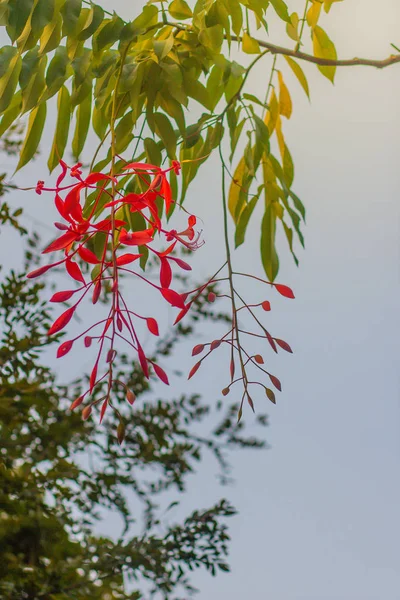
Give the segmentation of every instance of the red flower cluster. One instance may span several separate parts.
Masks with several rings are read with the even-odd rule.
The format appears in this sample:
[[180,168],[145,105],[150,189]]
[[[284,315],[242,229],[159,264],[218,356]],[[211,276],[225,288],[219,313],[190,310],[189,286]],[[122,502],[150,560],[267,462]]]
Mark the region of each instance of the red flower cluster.
[[[83,180],[79,163],[70,168],[60,160],[62,171],[57,179],[55,188],[46,188],[43,181],[37,182],[36,193],[53,192],[55,205],[64,222],[56,222],[55,226],[63,233],[46,248],[43,253],[63,252],[63,258],[33,271],[26,276],[32,278],[39,276],[54,267],[64,264],[68,275],[81,285],[77,288],[54,293],[51,302],[64,302],[77,295],[78,299],[54,321],[47,334],[52,335],[62,330],[70,321],[79,305],[90,292],[92,304],[96,304],[107,285],[111,292],[112,299],[108,315],[73,339],[63,342],[58,348],[57,357],[66,356],[76,341],[83,338],[85,348],[96,342],[99,348],[90,379],[89,389],[73,403],[71,408],[78,407],[100,382],[108,381],[106,395],[95,403],[102,402],[100,421],[111,402],[110,394],[113,384],[124,384],[113,379],[113,364],[117,351],[115,347],[117,339],[125,341],[135,351],[144,374],[148,379],[151,367],[162,382],[168,384],[168,377],[162,368],[147,357],[140,342],[135,324],[138,319],[144,320],[150,332],[157,336],[159,332],[157,321],[152,317],[140,315],[130,310],[122,294],[119,279],[122,272],[126,272],[137,277],[157,290],[169,304],[180,309],[180,318],[190,309],[185,303],[188,294],[181,294],[171,288],[174,264],[184,270],[191,270],[190,264],[171,254],[178,243],[193,251],[201,246],[200,233],[195,233],[196,218],[190,214],[186,230],[165,229],[162,222],[163,213],[167,217],[174,203],[167,175],[172,170],[179,174],[181,165],[176,161],[167,169],[144,163],[133,162],[125,165],[123,172],[113,176],[98,172],[92,172]],[[128,266],[142,258],[144,249],[156,257],[160,265],[159,286]],[[131,213],[139,213],[146,224],[145,228],[135,231],[128,231],[127,222],[115,216],[122,206]],[[118,177],[137,176],[145,188],[144,193],[126,193],[118,187]],[[78,256],[81,261],[95,267],[90,282],[86,280],[77,261]],[[100,233],[107,238],[100,256],[93,251],[94,239]],[[84,204],[84,192],[95,191],[97,195],[88,210]],[[162,237],[170,244],[164,251],[157,250],[152,244]],[[68,185],[63,185],[67,173],[78,181]],[[82,411],[84,419],[90,415],[93,402]],[[100,360],[105,357],[106,368],[104,373],[99,373]],[[135,398],[133,393],[126,388],[126,398],[131,404]],[[110,212],[101,220],[96,222],[96,217],[105,210]],[[109,195],[109,202],[99,205],[104,194]],[[137,247],[136,253],[127,252],[126,247]]]

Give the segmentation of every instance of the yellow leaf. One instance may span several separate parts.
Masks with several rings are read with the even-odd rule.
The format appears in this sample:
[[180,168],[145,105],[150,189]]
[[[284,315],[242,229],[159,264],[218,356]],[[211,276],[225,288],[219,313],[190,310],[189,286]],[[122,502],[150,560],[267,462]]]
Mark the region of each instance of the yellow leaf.
[[268,110],[265,116],[264,121],[267,126],[269,131],[269,135],[271,136],[275,128],[276,122],[279,115],[279,106],[277,98],[274,89],[273,91],[270,100],[268,104]]
[[286,28],[287,33],[291,39],[295,40],[293,41],[298,41],[299,37],[298,33],[298,29],[299,19],[298,14],[294,12],[290,17],[291,23],[287,23]]
[[236,223],[239,219],[240,213],[236,216],[237,205],[238,207],[240,193],[244,175],[245,171],[245,160],[244,155],[239,162],[234,174],[230,187],[228,198],[228,209]]
[[279,114],[289,119],[292,113],[292,103],[289,91],[286,85],[283,80],[282,73],[278,70],[279,92]]
[[309,92],[309,88],[307,80],[305,75],[302,69],[298,63],[294,60],[291,58],[287,56],[283,57],[285,58],[288,64],[299,81],[309,99],[310,97]]
[[259,54],[260,52],[260,47],[258,41],[253,38],[246,32],[243,33],[242,42],[242,51],[248,54]]
[[[337,56],[335,46],[326,33],[320,26],[316,26],[313,31],[313,42],[314,56],[325,59],[336,60]],[[333,84],[336,68],[336,66],[323,66],[317,65],[322,74],[329,79]]]
[[279,148],[282,159],[283,161],[285,149],[285,142],[282,130],[282,124],[280,116],[278,114],[278,117],[276,121],[276,134]]
[[344,1],[342,0],[324,0],[324,9],[326,13],[329,13],[331,7],[333,3],[338,2]]
[[308,25],[312,28],[313,28],[317,25],[319,18],[322,6],[323,5],[319,2],[313,2],[312,6],[310,8],[307,13],[307,17],[306,15]]

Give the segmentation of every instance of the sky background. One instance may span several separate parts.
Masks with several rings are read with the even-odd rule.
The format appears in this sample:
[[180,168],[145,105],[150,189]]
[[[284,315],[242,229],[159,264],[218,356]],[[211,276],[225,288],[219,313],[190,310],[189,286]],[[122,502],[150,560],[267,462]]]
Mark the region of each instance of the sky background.
[[[215,477],[215,465],[207,460],[190,482],[190,493],[182,499],[182,515],[197,505],[206,507],[225,494],[239,510],[239,515],[230,521],[232,574],[211,578],[199,572],[192,579],[200,589],[199,600],[241,600],[250,594],[254,600],[396,600],[400,598],[399,540],[400,536],[400,503],[399,302],[400,298],[399,255],[399,128],[400,64],[382,71],[361,67],[338,70],[334,87],[311,65],[305,65],[311,91],[311,105],[291,73],[280,60],[294,103],[292,120],[284,124],[285,136],[295,162],[295,190],[307,206],[306,251],[299,251],[300,267],[296,269],[283,242],[280,246],[281,270],[277,281],[292,286],[297,298],[292,301],[270,294],[273,310],[267,317],[271,333],[290,342],[295,354],[265,355],[284,385],[275,407],[261,395],[255,399],[258,412],[268,411],[270,425],[265,434],[271,449],[264,452],[234,453],[235,486],[221,490]],[[400,45],[400,3],[396,0],[346,0],[333,6],[331,13],[320,21],[336,44],[339,57],[350,58],[356,56],[383,58],[393,52],[390,42]],[[206,244],[193,259],[196,271],[206,277],[212,259],[223,251],[221,238],[219,168],[217,157],[207,162],[191,189],[188,206],[202,219]],[[210,361],[204,375],[173,390],[178,394],[183,389],[217,399],[228,378],[221,375],[227,362]],[[256,216],[250,226],[247,246],[235,255],[236,265],[262,275],[258,254],[259,221]],[[15,194],[14,201],[25,206],[28,214],[43,222],[47,220],[50,198]],[[43,156],[15,179],[21,185],[35,183],[51,142],[47,133]],[[263,95],[270,71],[264,62],[250,79],[248,92]],[[18,266],[22,249],[9,252],[10,237],[2,232],[0,246],[7,265]],[[135,15],[138,2],[115,1],[101,3],[127,17]],[[264,292],[259,286],[247,285],[248,301],[259,301]],[[57,364],[62,379],[69,377],[72,363]],[[270,41],[282,43],[282,35],[270,26]],[[47,241],[52,234],[36,222],[31,222]],[[300,13],[304,3],[293,1],[289,6]],[[115,525],[110,519],[101,530],[110,533]],[[182,349],[182,364],[191,364]],[[245,410],[245,420],[253,420],[249,410]]]

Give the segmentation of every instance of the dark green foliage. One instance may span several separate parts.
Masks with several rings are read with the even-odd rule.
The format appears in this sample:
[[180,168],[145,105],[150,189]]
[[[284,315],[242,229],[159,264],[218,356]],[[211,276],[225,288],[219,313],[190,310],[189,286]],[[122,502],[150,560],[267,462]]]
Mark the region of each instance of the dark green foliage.
[[[139,368],[123,355],[119,367],[121,376],[138,396],[133,408],[116,392],[115,403],[126,424],[126,438],[121,447],[116,440],[115,431],[119,421],[118,415],[110,410],[100,431],[96,420],[83,422],[79,414],[71,414],[67,407],[79,392],[80,382],[75,382],[69,389],[58,386],[54,374],[42,363],[41,354],[51,343],[46,334],[51,318],[40,296],[44,284],[27,281],[25,276],[10,272],[0,286],[0,435],[1,439],[0,494],[0,598],[7,600],[71,600],[159,597],[173,599],[183,590],[185,599],[193,594],[189,574],[193,569],[203,567],[211,573],[230,570],[226,561],[228,536],[224,518],[234,514],[234,510],[225,499],[206,510],[196,510],[178,525],[166,510],[163,491],[170,490],[179,502],[179,493],[186,490],[186,476],[194,471],[206,452],[212,452],[219,463],[220,475],[227,482],[229,473],[226,452],[231,447],[263,447],[259,440],[241,437],[242,425],[236,426],[237,407],[228,406],[217,421],[211,418],[211,408],[197,396],[179,398],[175,400],[154,400]],[[113,512],[113,520],[122,524],[115,540],[95,535],[94,525],[104,516],[104,510]],[[177,342],[193,330],[189,323],[160,342],[156,355],[166,356]],[[194,310],[194,320],[211,317],[201,303]],[[30,240],[29,257],[34,256],[37,238]]]

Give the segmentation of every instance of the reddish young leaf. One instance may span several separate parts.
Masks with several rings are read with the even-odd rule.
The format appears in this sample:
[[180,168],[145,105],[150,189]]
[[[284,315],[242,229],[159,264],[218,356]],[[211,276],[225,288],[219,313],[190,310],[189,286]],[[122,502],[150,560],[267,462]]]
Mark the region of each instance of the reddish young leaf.
[[199,368],[201,364],[201,361],[199,361],[193,366],[189,373],[188,378],[189,379],[191,379],[192,378]]
[[144,374],[146,378],[149,378],[149,370],[148,366],[147,359],[143,350],[139,344],[138,349],[138,356],[141,367]]
[[73,341],[70,340],[63,343],[58,347],[57,354],[57,358],[63,357],[64,356],[69,352],[73,345]]
[[128,389],[126,394],[126,398],[128,402],[129,402],[132,406],[136,398],[135,394],[130,390]]
[[263,357],[259,354],[258,354],[254,356],[254,359],[257,364],[264,364],[264,362]]
[[50,265],[46,265],[32,271],[25,276],[30,279],[32,278],[35,278],[40,276],[46,272],[55,265],[52,265],[54,264]]
[[[174,326],[175,325],[182,320],[189,310],[191,305],[191,303],[190,303],[184,307],[178,314],[174,322]],[[182,295],[182,299],[184,302],[184,295]]]
[[64,249],[69,246],[72,242],[76,241],[79,237],[78,233],[68,231],[68,232],[64,234],[55,240],[46,248],[42,252],[43,254],[52,252]]
[[100,280],[95,284],[92,297],[92,303],[95,304],[96,304],[99,298],[101,290],[101,282]]
[[289,344],[283,340],[276,338],[275,337],[275,341],[281,348],[290,353],[294,353],[293,352]]
[[269,301],[263,301],[261,305],[264,311],[269,311],[271,310],[271,306]]
[[183,300],[180,294],[173,290],[168,288],[160,288],[161,293],[163,296],[172,306],[177,307],[182,309],[186,308]]
[[99,419],[100,424],[101,424],[105,414],[108,404],[108,398],[107,398],[103,401],[100,414],[100,421]]
[[283,296],[289,298],[294,299],[295,297],[293,292],[288,286],[280,284],[274,284],[275,287],[278,292]]
[[89,389],[90,393],[92,393],[92,391],[96,383],[97,373],[97,363],[96,363],[93,368],[90,376]]
[[101,262],[93,252],[81,245],[78,249],[78,253],[84,262],[95,265],[100,263]]
[[70,290],[66,291],[63,291],[57,292],[51,297],[50,302],[63,302],[67,300],[72,297],[72,295],[78,290]]
[[278,352],[276,346],[275,342],[271,335],[270,335],[268,331],[265,330],[265,333],[268,340],[271,346],[275,353],[277,353]]
[[82,418],[83,420],[87,420],[91,414],[92,410],[92,407],[90,406],[86,406],[82,411]]
[[61,314],[54,322],[50,328],[48,332],[48,335],[52,335],[56,333],[62,329],[68,324],[72,317],[74,313],[76,307],[74,306],[73,306]]
[[200,344],[195,346],[194,346],[192,350],[192,356],[198,355],[204,351],[204,347],[206,347],[202,344]]
[[192,267],[187,263],[179,258],[173,257],[172,256],[170,260],[171,260],[175,261],[181,268],[187,271],[191,271],[192,269]]
[[279,379],[273,375],[269,374],[269,377],[273,385],[280,391],[281,391],[282,387],[281,388],[281,383]]
[[170,265],[168,259],[164,258],[161,258],[160,261],[161,261],[160,274],[160,283],[162,288],[169,288],[170,285],[172,280],[172,270]]
[[67,259],[65,263],[66,269],[68,273],[71,277],[77,281],[82,283],[85,284],[85,280],[83,276],[80,268],[78,264],[69,259]]
[[270,389],[269,388],[265,388],[266,390],[266,394],[268,398],[272,403],[276,404],[276,400],[274,392]]
[[167,385],[169,385],[169,382],[168,377],[164,370],[158,365],[155,363],[153,363],[153,367],[156,374],[162,382],[166,384]]
[[129,264],[138,259],[143,255],[141,254],[135,254],[127,253],[117,257],[116,262],[117,266],[121,266]]
[[153,335],[158,336],[159,334],[159,330],[157,321],[153,318],[147,318],[146,321],[147,326],[149,330]]
[[86,348],[90,347],[92,342],[92,338],[89,336],[85,336],[84,339],[84,344]]
[[210,350],[212,351],[217,348],[221,345],[221,340],[214,340],[210,345]]
[[81,397],[76,398],[72,403],[70,407],[70,410],[73,410],[82,404],[83,400],[84,400],[84,396],[79,396]]

